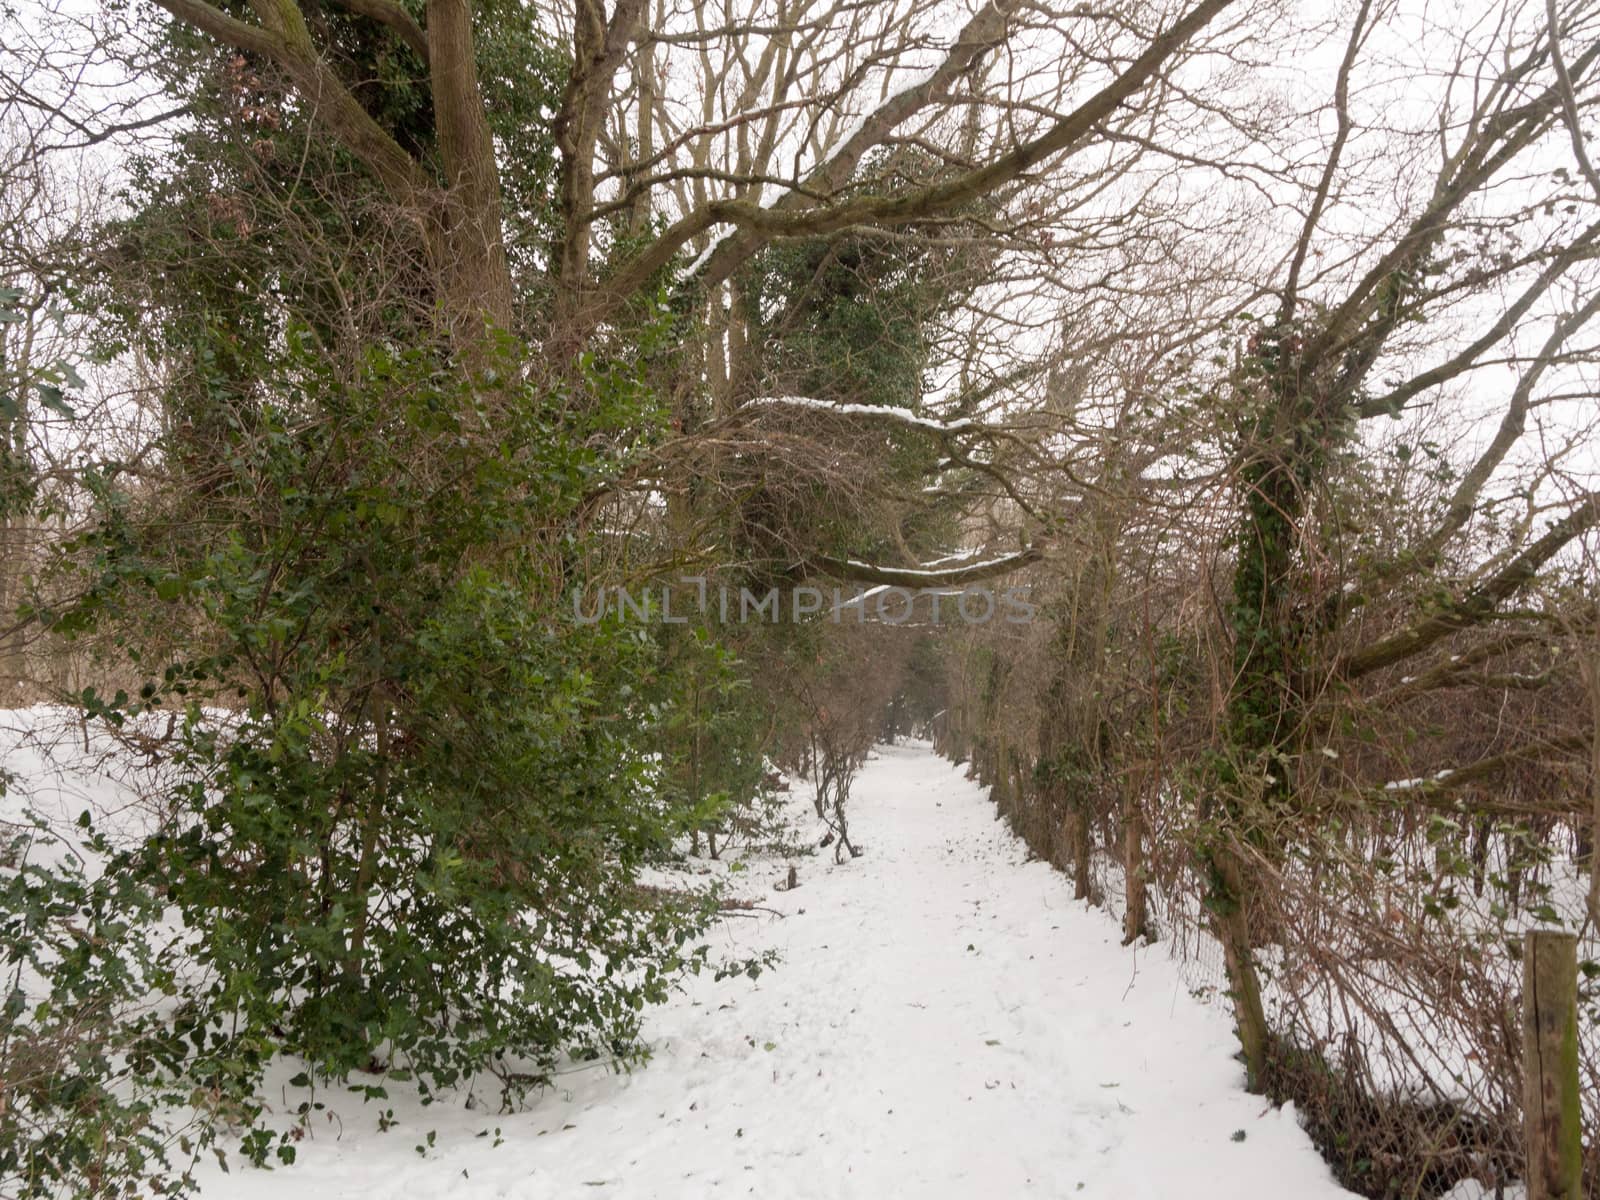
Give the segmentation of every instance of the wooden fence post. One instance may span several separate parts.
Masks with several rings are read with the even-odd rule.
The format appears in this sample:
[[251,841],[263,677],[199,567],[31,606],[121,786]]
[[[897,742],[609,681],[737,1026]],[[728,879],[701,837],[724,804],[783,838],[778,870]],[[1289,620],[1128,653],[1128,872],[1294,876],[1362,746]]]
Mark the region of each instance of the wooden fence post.
[[1557,931],[1537,930],[1525,934],[1523,1004],[1524,1102],[1527,1200],[1581,1200],[1582,1177],[1581,1110],[1577,1021],[1576,935]]

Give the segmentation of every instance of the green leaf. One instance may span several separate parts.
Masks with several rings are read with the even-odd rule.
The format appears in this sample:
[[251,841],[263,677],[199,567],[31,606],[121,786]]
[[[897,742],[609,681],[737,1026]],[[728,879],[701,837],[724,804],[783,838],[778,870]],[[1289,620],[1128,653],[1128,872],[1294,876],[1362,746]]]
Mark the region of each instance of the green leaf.
[[76,419],[75,411],[65,401],[62,390],[55,385],[42,383],[35,386],[41,403],[44,407],[69,419]]

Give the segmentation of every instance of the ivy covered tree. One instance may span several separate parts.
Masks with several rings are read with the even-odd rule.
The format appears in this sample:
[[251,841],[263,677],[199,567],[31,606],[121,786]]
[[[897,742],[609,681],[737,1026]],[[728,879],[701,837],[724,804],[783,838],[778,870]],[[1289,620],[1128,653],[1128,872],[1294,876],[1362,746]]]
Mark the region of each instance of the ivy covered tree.
[[[596,546],[584,513],[664,435],[663,408],[647,381],[667,323],[646,315],[620,352],[547,373],[506,322],[465,334],[429,253],[353,157],[248,54],[222,51],[173,26],[160,61],[192,116],[172,152],[134,161],[123,215],[103,227],[97,269],[76,279],[74,297],[97,313],[97,356],[148,363],[159,434],[132,459],[102,455],[77,476],[86,511],[29,598],[26,619],[141,681],[124,689],[86,687],[74,698],[86,718],[167,765],[155,826],[133,839],[100,840],[100,875],[86,880],[21,848],[6,911],[7,960],[23,963],[0,1033],[9,1064],[34,1051],[52,1054],[5,1129],[4,1171],[36,1196],[142,1178],[171,1191],[187,1183],[185,1158],[234,1125],[251,1160],[293,1159],[292,1129],[268,1131],[258,1091],[265,1069],[284,1054],[305,1064],[296,1084],[308,1114],[320,1083],[377,1075],[433,1093],[492,1077],[497,1100],[512,1104],[567,1055],[630,1066],[644,1059],[640,1015],[689,971],[759,969],[760,962],[713,963],[702,937],[717,907],[711,891],[646,888],[639,876],[702,827],[691,807],[660,804],[659,741],[671,718],[639,685],[663,655],[657,630],[560,617]],[[528,136],[531,111],[561,94],[553,57],[526,21],[501,24],[486,42],[485,64],[518,59],[517,87],[498,112],[518,162],[517,239],[506,270],[535,273],[549,246],[551,141]],[[422,162],[442,157],[430,96],[409,86],[418,58],[342,12],[307,12],[338,68],[367,81],[352,96]],[[161,1112],[204,1094],[197,1128],[168,1132]],[[86,1058],[66,1031],[92,1017],[101,1042]],[[118,931],[77,944],[71,923]]]

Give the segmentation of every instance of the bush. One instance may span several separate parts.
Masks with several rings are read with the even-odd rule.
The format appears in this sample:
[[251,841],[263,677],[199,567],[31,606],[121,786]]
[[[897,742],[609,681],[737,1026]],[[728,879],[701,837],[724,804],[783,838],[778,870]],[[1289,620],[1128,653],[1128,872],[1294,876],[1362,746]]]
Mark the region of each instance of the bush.
[[[0,852],[0,958],[6,965],[0,1021],[0,1176],[16,1182],[19,1197],[47,1196],[70,1190],[115,1195],[140,1180],[166,1192],[179,1186],[183,1173],[171,1161],[174,1148],[192,1154],[206,1138],[200,1130],[172,1131],[155,1118],[157,1109],[190,1100],[182,1081],[154,1064],[156,1015],[150,1001],[172,991],[173,966],[155,929],[160,912],[150,893],[124,874],[90,878],[83,863],[42,827],[20,825]],[[89,844],[103,850],[106,846],[90,833]]]
[[[5,919],[24,932],[34,907],[66,904],[85,922],[169,905],[182,920],[172,936],[113,934],[93,951],[60,937],[53,954],[85,965],[55,985],[20,1037],[49,1038],[61,1014],[93,1008],[123,1060],[98,1057],[73,1074],[129,1136],[117,1174],[131,1180],[140,1169],[151,1105],[115,1111],[119,1082],[168,1080],[168,1097],[192,1087],[246,1129],[246,1155],[292,1159],[294,1147],[262,1130],[253,1096],[267,1062],[285,1052],[306,1060],[302,1084],[371,1069],[416,1082],[426,1096],[490,1069],[515,1093],[543,1082],[561,1054],[638,1063],[640,1011],[709,959],[696,940],[715,910],[715,895],[641,886],[639,869],[668,855],[689,814],[651,793],[657,708],[643,703],[632,682],[659,653],[647,629],[563,621],[557,599],[579,571],[584,549],[571,518],[590,488],[619,466],[592,449],[598,432],[652,424],[651,402],[626,368],[591,368],[583,396],[541,394],[501,369],[469,378],[421,354],[372,353],[357,380],[340,379],[291,336],[283,361],[262,365],[273,399],[231,409],[217,454],[157,499],[120,493],[113,470],[99,478],[100,522],[68,552],[82,587],[74,604],[39,614],[62,632],[99,631],[152,676],[136,696],[83,693],[84,712],[114,729],[135,729],[157,710],[173,714],[160,751],[179,771],[157,830],[110,858],[99,883],[13,874]],[[69,1129],[83,1107],[75,1097],[47,1093],[33,1111]],[[100,1186],[78,1147],[78,1160],[49,1168],[91,1193]],[[172,998],[157,1015],[131,1016],[154,989]]]

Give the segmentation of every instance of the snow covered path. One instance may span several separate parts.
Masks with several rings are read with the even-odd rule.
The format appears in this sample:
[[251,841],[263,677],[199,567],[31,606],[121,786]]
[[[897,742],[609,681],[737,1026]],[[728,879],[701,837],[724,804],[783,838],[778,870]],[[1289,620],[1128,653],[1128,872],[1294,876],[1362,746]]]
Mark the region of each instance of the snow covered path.
[[[1160,945],[1136,953],[1122,947],[1111,919],[1072,900],[1068,880],[1026,857],[978,788],[924,746],[882,748],[855,784],[852,828],[866,848],[863,857],[837,868],[827,856],[802,861],[797,891],[771,892],[780,864],[753,862],[751,879],[786,916],[726,921],[730,948],[780,947],[785,962],[755,982],[703,983],[650,1017],[656,1059],[632,1077],[591,1069],[565,1076],[525,1114],[395,1104],[400,1127],[379,1135],[374,1108],[338,1104],[344,1128],[320,1127],[289,1170],[206,1172],[207,1195],[327,1200],[366,1197],[550,1198],[861,1197],[1087,1197],[1255,1200],[1344,1196],[1290,1114],[1243,1093],[1225,1008],[1195,1002]],[[415,1148],[432,1129],[437,1139],[424,1156]]]

